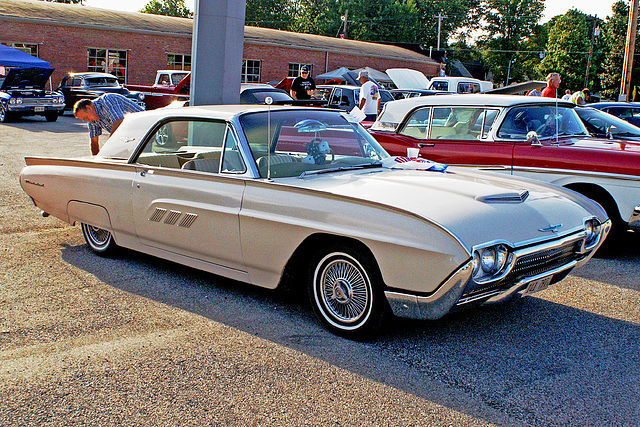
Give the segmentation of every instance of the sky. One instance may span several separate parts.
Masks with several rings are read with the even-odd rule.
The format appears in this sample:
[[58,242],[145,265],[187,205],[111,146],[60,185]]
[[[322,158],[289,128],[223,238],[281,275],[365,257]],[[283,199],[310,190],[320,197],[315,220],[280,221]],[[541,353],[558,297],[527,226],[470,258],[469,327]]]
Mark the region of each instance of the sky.
[[[603,19],[612,14],[611,7],[617,0],[545,0],[545,10],[542,22],[545,22],[554,16],[564,13],[571,8],[576,8],[585,13],[593,15],[594,14]],[[143,8],[150,0],[85,0],[85,5],[98,8],[127,11],[137,11]],[[194,9],[195,0],[185,0],[186,6],[193,11]]]

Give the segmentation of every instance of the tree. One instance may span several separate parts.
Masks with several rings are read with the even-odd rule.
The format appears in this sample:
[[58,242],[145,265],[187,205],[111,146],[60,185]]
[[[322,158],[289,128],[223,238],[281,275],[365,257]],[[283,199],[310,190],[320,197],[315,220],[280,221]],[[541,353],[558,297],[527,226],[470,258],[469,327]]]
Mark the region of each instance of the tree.
[[[602,27],[603,50],[605,51],[603,65],[599,76],[602,84],[602,95],[607,98],[617,100],[620,92],[622,77],[622,72],[628,23],[629,7],[624,1],[620,0],[612,6],[613,14]],[[632,89],[640,84],[640,61],[635,57],[634,66],[632,70],[631,83]],[[636,50],[640,45],[636,38]]]
[[[589,16],[575,9],[571,9],[563,15],[559,17],[553,26],[549,30],[549,37],[547,47],[547,54],[541,64],[540,69],[542,73],[557,72],[561,75],[562,81],[561,87],[569,88],[572,92],[583,88],[591,42],[591,34],[593,30],[594,17]],[[592,91],[597,91],[600,86],[598,72],[590,72],[590,83]],[[594,51],[599,52],[598,47]],[[597,62],[592,59],[592,63]]]
[[485,33],[478,42],[478,46],[483,52],[484,60],[491,70],[496,82],[507,82],[507,76],[509,82],[525,79],[525,61],[530,60],[531,52],[526,52],[524,48],[524,42],[534,37],[544,8],[543,0],[484,0],[481,6],[481,10],[485,23]]
[[144,6],[145,7],[139,11],[145,13],[178,17],[191,18],[193,14],[185,5],[184,0],[152,0]]
[[293,5],[290,0],[246,0],[246,7],[245,21],[247,25],[267,28],[271,28],[283,30],[290,30],[293,20],[293,16],[292,11]]

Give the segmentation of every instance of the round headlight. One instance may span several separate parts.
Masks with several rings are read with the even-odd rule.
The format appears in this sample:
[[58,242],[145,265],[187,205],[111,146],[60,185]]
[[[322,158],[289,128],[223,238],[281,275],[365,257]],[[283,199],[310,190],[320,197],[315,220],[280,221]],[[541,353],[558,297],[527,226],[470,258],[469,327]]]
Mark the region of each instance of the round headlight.
[[482,269],[485,273],[489,273],[493,271],[496,267],[497,261],[497,256],[495,248],[491,247],[490,248],[486,248],[482,250],[480,257],[480,264]]
[[585,226],[586,238],[587,241],[591,240],[593,237],[594,232],[594,228],[593,224],[591,220],[585,222]]
[[23,103],[23,99],[21,98],[17,98],[16,101],[17,104],[21,104]]
[[14,98],[10,98],[9,100],[9,104],[14,104],[16,103],[16,99]]
[[138,96],[139,100],[142,100],[140,101],[144,100],[145,96],[145,94],[143,93],[138,93]]

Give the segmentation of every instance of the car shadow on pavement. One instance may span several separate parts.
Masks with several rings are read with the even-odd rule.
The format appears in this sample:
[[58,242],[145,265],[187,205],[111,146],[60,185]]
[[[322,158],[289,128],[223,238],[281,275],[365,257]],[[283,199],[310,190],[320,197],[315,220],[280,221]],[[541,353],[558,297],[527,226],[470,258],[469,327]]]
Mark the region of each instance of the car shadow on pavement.
[[66,262],[95,276],[109,286],[196,314],[321,360],[345,370],[496,425],[633,425],[640,417],[637,397],[640,392],[640,325],[601,315],[534,297],[525,298],[508,304],[459,312],[434,321],[391,320],[381,337],[371,342],[353,342],[333,335],[321,327],[308,304],[300,300],[304,293],[286,293],[262,289],[216,276],[156,258],[124,250],[117,259],[88,256],[86,245],[64,247],[61,254]]
[[60,116],[56,122],[47,122],[43,116],[24,116],[13,118],[9,123],[2,123],[2,126],[8,126],[29,132],[46,132],[63,134],[84,132],[82,133],[87,133],[87,124],[67,113],[67,116]]

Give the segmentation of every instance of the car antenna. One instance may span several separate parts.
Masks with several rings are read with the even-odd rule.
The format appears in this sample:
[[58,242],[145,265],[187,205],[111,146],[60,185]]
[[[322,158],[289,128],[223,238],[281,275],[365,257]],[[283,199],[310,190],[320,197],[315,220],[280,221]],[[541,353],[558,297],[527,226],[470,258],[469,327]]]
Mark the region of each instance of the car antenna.
[[559,147],[559,138],[558,119],[558,99],[556,95],[555,102],[555,121],[556,139],[556,143]]
[[267,96],[264,101],[267,106],[268,111],[267,114],[268,119],[267,140],[267,181],[271,181],[270,162],[270,153],[271,149],[270,145],[270,134],[271,136],[270,127],[270,107],[273,102],[273,98],[268,96]]

